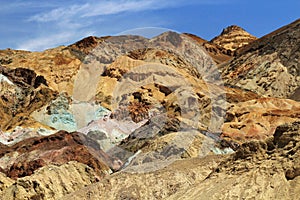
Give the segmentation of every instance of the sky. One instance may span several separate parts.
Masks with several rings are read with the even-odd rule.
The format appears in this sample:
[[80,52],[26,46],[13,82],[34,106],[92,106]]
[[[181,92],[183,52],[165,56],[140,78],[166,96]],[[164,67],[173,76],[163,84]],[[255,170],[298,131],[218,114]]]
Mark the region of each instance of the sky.
[[209,40],[221,33],[222,29],[230,25],[238,25],[255,36],[260,37],[296,20],[300,17],[300,0],[294,0],[188,0],[96,0],[54,0],[48,1],[38,0],[0,0],[0,49],[4,49],[8,48],[35,51],[40,51],[62,45],[69,45],[85,37],[92,35],[96,36],[115,35],[122,33],[133,33],[127,30],[136,29],[138,33],[142,30],[146,30],[151,32],[152,29],[142,29],[146,27],[157,27],[157,30],[173,30],[179,32],[186,32],[195,34],[207,40]]

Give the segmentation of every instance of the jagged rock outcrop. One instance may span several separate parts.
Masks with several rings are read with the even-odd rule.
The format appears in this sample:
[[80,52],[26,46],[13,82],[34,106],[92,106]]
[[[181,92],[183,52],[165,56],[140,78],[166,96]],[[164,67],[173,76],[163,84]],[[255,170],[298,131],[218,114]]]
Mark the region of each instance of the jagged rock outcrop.
[[227,54],[234,54],[235,51],[240,48],[249,44],[257,39],[256,37],[250,34],[240,27],[235,25],[233,25],[223,29],[223,30],[220,35],[212,39],[210,42],[219,46],[227,50]]
[[37,169],[50,164],[61,165],[70,161],[77,161],[83,163],[92,167],[99,176],[103,176],[108,174],[120,167],[120,163],[116,160],[110,157],[100,149],[99,144],[83,134],[74,132],[70,133],[63,131],[49,136],[37,137],[26,139],[10,147],[4,147],[0,149],[0,166],[3,172],[9,177],[15,179],[21,177],[32,175]]
[[90,36],[85,38],[69,46],[68,47],[68,48],[72,54],[82,61],[86,58],[86,56],[90,54],[99,44],[109,38],[111,36],[101,37]]
[[0,127],[3,132],[7,130],[13,128],[18,125],[32,123],[33,120],[28,116],[34,111],[50,101],[55,97],[56,93],[47,87],[47,82],[43,76],[38,75],[32,70],[23,68],[19,68],[11,69],[1,66],[0,67],[0,73],[1,77],[0,88],[0,122]]
[[44,77],[39,75],[39,76],[32,70],[24,68],[9,69],[4,67],[0,66],[0,73],[5,76],[11,81],[21,88],[25,88],[32,87],[36,88],[40,86],[42,84],[46,86],[48,86],[47,82]]
[[223,65],[221,68],[225,83],[231,85],[237,86],[241,88],[253,91],[261,95],[270,97],[287,98],[291,97],[296,99],[299,92],[300,80],[300,72],[299,57],[300,53],[299,49],[300,35],[300,20],[298,20],[273,32],[251,43],[238,51],[238,56],[228,63]]

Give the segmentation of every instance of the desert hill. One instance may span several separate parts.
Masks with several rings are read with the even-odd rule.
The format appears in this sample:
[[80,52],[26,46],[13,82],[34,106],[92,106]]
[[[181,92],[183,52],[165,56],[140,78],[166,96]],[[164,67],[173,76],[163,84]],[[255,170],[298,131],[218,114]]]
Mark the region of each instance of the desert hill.
[[99,37],[91,36],[67,46],[62,46],[40,52],[32,52],[12,49],[0,50],[0,196],[4,199],[129,199],[263,199],[297,199],[299,192],[299,135],[300,109],[299,94],[300,72],[299,59],[300,21],[298,20],[258,39],[236,25],[225,28],[220,35],[209,41],[188,33],[166,32],[152,38],[133,35]]

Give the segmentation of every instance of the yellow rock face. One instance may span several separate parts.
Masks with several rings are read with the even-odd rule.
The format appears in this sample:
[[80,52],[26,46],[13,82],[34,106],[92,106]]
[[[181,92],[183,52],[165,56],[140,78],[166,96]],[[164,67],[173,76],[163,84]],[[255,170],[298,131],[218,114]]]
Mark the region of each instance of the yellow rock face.
[[65,49],[65,47],[60,47],[51,49],[41,52],[33,52],[13,50],[0,50],[0,56],[12,61],[8,64],[5,64],[4,66],[12,69],[17,68],[25,68],[33,70],[39,75],[44,76],[47,81],[50,88],[51,89],[58,92],[62,92],[64,91],[71,95],[72,95],[73,89],[74,76],[76,75],[81,63],[76,57],[71,54],[69,50]]
[[257,139],[260,140],[273,135],[275,130],[277,126],[296,121],[298,121],[300,116],[300,103],[295,101],[286,99],[266,98],[261,98],[259,99],[242,102],[232,106],[227,112],[227,116],[228,120],[224,124],[222,128],[223,132],[222,136],[225,138],[228,137],[236,140],[240,142]]
[[220,36],[218,36],[211,40],[211,42],[219,46],[223,47],[223,48],[232,52],[233,52],[239,48],[245,46],[251,42],[257,39],[257,38],[247,32],[241,28],[237,26],[233,25],[234,26],[230,26],[223,30]]

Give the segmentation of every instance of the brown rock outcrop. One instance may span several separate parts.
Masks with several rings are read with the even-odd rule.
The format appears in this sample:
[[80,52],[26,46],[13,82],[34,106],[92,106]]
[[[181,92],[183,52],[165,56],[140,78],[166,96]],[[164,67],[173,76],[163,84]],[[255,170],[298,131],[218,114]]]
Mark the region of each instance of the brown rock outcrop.
[[43,76],[39,76],[32,70],[24,68],[9,69],[4,67],[0,66],[0,73],[7,77],[10,80],[15,84],[20,87],[23,88],[33,87],[36,88],[40,86],[42,84],[48,87],[47,82]]
[[92,53],[93,50],[102,42],[109,38],[111,36],[101,37],[90,36],[85,38],[67,47],[73,55],[74,55],[79,59],[82,61],[83,61],[88,54]]
[[32,175],[36,170],[44,166],[51,164],[61,165],[70,161],[78,161],[92,167],[99,176],[103,176],[112,172],[111,169],[115,170],[119,167],[117,161],[111,158],[100,149],[99,144],[81,133],[70,133],[63,131],[49,136],[39,137],[35,137],[24,140],[10,147],[2,148],[0,150],[0,166],[7,176],[15,179],[21,177]]
[[32,122],[32,120],[29,116],[34,110],[38,109],[44,105],[49,102],[55,97],[56,93],[47,87],[47,82],[44,77],[36,74],[33,70],[22,68],[9,69],[9,68],[0,66],[0,73],[3,79],[0,83],[0,124],[1,131],[5,131],[23,123],[24,124],[28,124]]
[[58,47],[53,49],[49,49],[42,52],[33,52],[17,50],[10,50],[12,49],[4,50],[0,50],[0,59],[8,60],[11,62],[6,62],[1,65],[11,70],[18,68],[29,69],[34,71],[38,76],[42,76],[46,81],[50,89],[57,92],[66,92],[71,95],[73,91],[73,86],[74,78],[81,64],[80,60],[70,52],[70,50],[65,47]]

